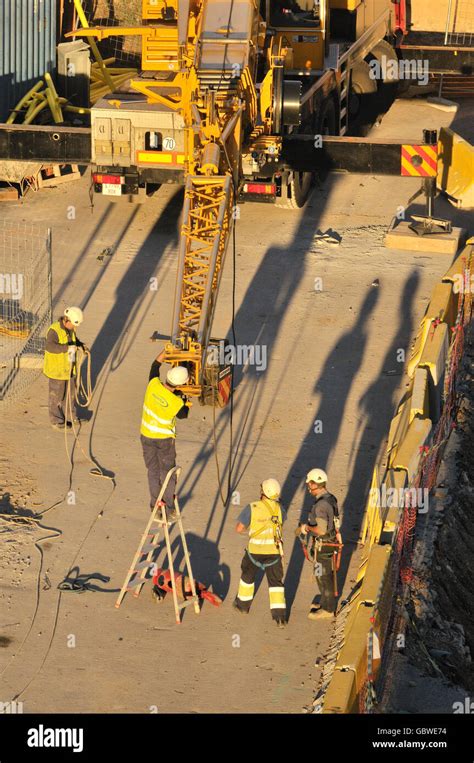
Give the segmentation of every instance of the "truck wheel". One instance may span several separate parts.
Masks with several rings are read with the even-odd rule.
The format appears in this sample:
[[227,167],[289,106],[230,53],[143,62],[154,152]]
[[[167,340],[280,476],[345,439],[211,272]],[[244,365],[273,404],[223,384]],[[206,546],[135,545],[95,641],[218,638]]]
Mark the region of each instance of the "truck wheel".
[[381,72],[382,76],[381,81],[385,84],[397,84],[399,80],[398,71],[398,58],[395,49],[386,41],[382,39],[371,51],[371,55],[378,61],[381,66]]
[[287,208],[298,209],[303,207],[307,201],[311,193],[313,182],[313,172],[293,172],[291,179],[287,182],[284,175],[282,179],[281,196],[276,199],[276,206],[283,208]]
[[336,111],[334,101],[332,98],[327,98],[322,104],[317,123],[318,125],[317,133],[320,135],[337,135],[336,124]]
[[349,102],[349,112],[351,133],[366,135],[377,116],[377,101],[378,91],[377,80],[373,77],[369,63],[365,60],[357,64],[353,69],[351,75],[351,86]]
[[368,96],[374,96],[377,92],[377,81],[371,75],[371,69],[368,62],[364,60],[357,64],[352,71],[351,78],[351,88],[349,108],[351,114],[354,118],[360,115],[364,102]]

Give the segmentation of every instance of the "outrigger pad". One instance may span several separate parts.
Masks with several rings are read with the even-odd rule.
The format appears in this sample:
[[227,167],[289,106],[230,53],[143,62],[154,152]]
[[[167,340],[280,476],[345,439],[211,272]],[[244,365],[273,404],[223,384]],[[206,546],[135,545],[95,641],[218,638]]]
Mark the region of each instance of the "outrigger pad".
[[465,229],[454,227],[450,233],[439,233],[424,235],[416,235],[418,234],[409,228],[410,222],[401,222],[398,226],[387,233],[385,239],[385,247],[407,251],[447,254],[452,256],[455,255],[464,242],[466,233]]

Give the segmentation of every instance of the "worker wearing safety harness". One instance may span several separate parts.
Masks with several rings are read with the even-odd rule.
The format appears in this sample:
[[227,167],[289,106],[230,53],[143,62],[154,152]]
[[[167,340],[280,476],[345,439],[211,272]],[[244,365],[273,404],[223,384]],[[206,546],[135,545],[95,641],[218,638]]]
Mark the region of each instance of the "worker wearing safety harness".
[[[76,399],[76,356],[77,348],[81,347],[85,352],[89,352],[88,348],[77,338],[75,331],[83,321],[83,311],[78,307],[73,306],[65,309],[63,316],[49,327],[46,337],[43,372],[49,378],[49,416],[51,424],[54,429],[61,430],[72,427],[72,423],[78,423]],[[70,386],[70,394],[73,416],[73,422],[67,421],[64,409],[64,404],[68,382]]]
[[236,528],[236,532],[243,533],[249,530],[249,543],[242,561],[238,593],[233,603],[234,608],[245,614],[249,613],[254,594],[254,582],[259,568],[265,571],[269,587],[270,608],[273,619],[280,628],[286,626],[286,606],[283,582],[283,561],[282,525],[286,518],[286,513],[279,503],[280,493],[280,484],[274,479],[267,479],[262,482],[260,500],[249,504],[240,514]]
[[335,587],[336,576],[337,550],[341,540],[339,530],[339,512],[336,497],[326,490],[327,474],[321,469],[316,468],[309,471],[306,478],[306,484],[309,492],[315,499],[308,516],[307,524],[300,525],[298,529],[300,535],[305,536],[315,545],[311,552],[314,565],[315,576],[321,595],[319,604],[313,604],[308,615],[309,619],[315,620],[334,617],[336,604]]
[[[173,367],[168,372],[164,383],[159,379],[160,369],[165,354],[163,350],[152,364],[144,400],[141,427],[141,441],[144,460],[147,469],[150,494],[150,509],[154,508],[168,471],[175,466],[176,456],[175,441],[176,435],[175,418],[188,418],[189,406],[186,396],[175,387],[187,384],[189,376],[188,370],[182,366]],[[174,496],[176,485],[176,476],[170,479],[160,505],[165,507],[168,521],[175,521]]]

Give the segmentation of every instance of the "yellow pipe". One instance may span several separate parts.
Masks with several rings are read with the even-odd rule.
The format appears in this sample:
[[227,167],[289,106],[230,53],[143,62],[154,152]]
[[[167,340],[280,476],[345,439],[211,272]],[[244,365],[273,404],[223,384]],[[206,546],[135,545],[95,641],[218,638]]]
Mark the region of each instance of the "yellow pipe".
[[[96,60],[111,91],[114,89],[113,81],[107,70],[106,66],[93,37],[88,36],[87,39]],[[76,11],[83,28],[90,29],[80,0],[74,0]]]
[[67,111],[76,113],[81,114],[89,114],[91,109],[83,107],[78,107],[67,104],[64,108]]
[[52,79],[49,73],[45,73],[44,77],[47,84],[46,93],[51,112],[56,123],[63,123],[64,119],[59,101],[59,97],[56,90]]
[[32,99],[34,95],[43,85],[43,80],[39,80],[18,103],[9,116],[6,122],[8,124],[13,124],[18,114],[18,113],[31,97]]
[[26,125],[31,124],[36,117],[48,104],[46,97],[45,99],[38,104],[33,111],[25,116],[24,123]]

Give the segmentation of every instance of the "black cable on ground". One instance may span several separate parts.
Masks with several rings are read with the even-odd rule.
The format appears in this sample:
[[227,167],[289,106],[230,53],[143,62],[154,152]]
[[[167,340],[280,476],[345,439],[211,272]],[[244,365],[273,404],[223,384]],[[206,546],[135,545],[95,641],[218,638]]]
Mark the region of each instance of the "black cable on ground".
[[[57,601],[53,628],[46,652],[40,665],[25,686],[13,696],[12,701],[16,701],[29,687],[41,671],[50,653],[56,632],[59,616],[62,593],[68,589],[62,586],[67,579],[86,541],[93,529],[97,521],[102,515],[116,487],[114,477],[104,474],[100,466],[86,455],[79,442],[78,435],[73,426],[73,432],[75,439],[85,457],[95,466],[88,473],[93,476],[99,476],[112,481],[112,490],[99,511],[92,521],[87,532],[76,551],[67,573],[58,587],[59,592]],[[46,513],[63,504],[72,487],[74,463],[67,446],[67,424],[65,430],[66,439],[65,445],[70,467],[68,487],[63,498],[57,501],[42,512],[39,512],[27,520],[31,523],[35,523],[37,527],[54,533],[41,538],[34,544],[40,555],[40,564],[37,576],[35,609],[29,628],[18,649],[2,671],[0,677],[8,670],[13,661],[21,652],[34,626],[39,608],[40,598],[41,575],[43,567],[44,554],[40,544],[47,540],[62,536],[63,532],[57,528],[44,525],[39,521]],[[90,380],[91,376],[90,355],[88,353],[87,387],[85,388],[79,383],[76,393],[76,401],[82,408],[90,404],[94,392],[91,387]],[[66,403],[66,420],[73,414],[72,405],[71,386],[69,381],[67,386]],[[84,402],[80,402],[79,397],[82,391],[84,398]]]

